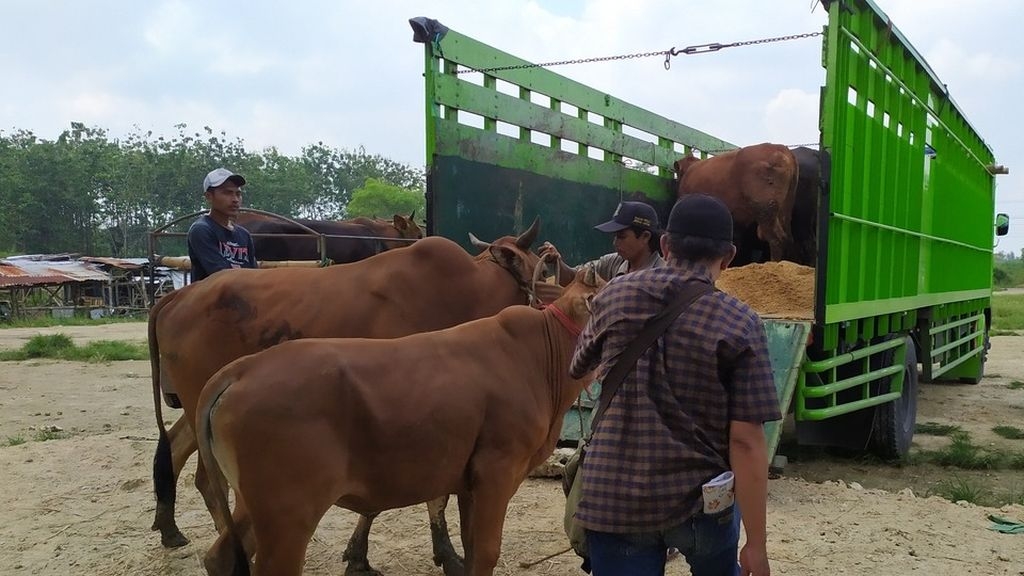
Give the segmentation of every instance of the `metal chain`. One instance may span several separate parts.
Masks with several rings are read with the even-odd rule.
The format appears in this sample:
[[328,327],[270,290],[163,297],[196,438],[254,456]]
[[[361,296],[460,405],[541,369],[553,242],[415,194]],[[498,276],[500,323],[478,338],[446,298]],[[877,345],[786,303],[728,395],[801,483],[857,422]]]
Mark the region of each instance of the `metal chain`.
[[821,36],[824,33],[820,32],[807,33],[745,41],[740,41],[726,44],[712,43],[689,46],[678,50],[674,47],[667,50],[636,53],[609,56],[574,59],[541,63],[532,63],[482,68],[477,69],[468,67],[457,70],[455,74],[474,73],[485,73],[509,70],[548,67],[576,64],[643,58],[655,56],[665,56],[664,66],[666,70],[670,69],[671,63],[671,57],[682,54],[689,55],[715,52],[724,48],[755,45]]
[[627,54],[612,56],[597,57],[557,61],[542,63],[533,63],[493,67],[477,69],[469,68],[460,69],[455,73],[459,74],[477,72],[483,72],[483,73],[517,69],[535,68],[608,61],[642,58],[654,56],[666,55],[669,51],[657,51],[650,52]]

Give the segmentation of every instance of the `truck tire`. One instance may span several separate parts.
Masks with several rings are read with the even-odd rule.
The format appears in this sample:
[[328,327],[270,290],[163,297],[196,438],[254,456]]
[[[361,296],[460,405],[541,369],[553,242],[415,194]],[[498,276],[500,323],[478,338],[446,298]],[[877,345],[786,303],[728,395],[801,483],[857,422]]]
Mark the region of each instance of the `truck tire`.
[[916,425],[916,415],[918,384],[918,376],[917,357],[914,344],[911,338],[907,335],[904,368],[903,394],[899,399],[876,407],[872,435],[872,450],[876,455],[889,460],[902,459],[909,453]]

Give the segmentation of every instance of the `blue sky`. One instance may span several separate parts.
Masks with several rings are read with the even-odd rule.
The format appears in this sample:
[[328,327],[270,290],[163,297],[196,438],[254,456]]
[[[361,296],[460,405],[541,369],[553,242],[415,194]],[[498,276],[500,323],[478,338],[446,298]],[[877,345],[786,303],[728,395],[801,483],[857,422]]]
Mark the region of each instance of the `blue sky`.
[[[808,0],[775,1],[607,0],[436,0],[429,3],[395,0],[298,0],[291,3],[175,0],[64,2],[53,0],[6,0],[0,25],[0,131],[23,127],[51,139],[75,120],[106,128],[117,137],[137,127],[170,135],[176,122],[228,131],[254,149],[273,146],[288,154],[317,141],[344,148],[359,147],[416,165],[424,164],[422,46],[413,43],[409,17],[433,17],[456,30],[528,60],[543,61],[650,51],[711,42],[728,42],[821,30],[827,18],[823,9]],[[739,144],[770,141],[796,145],[817,141],[817,92],[823,80],[819,38],[675,58],[669,72],[658,58],[555,68],[558,72],[670,118]],[[998,178],[997,207],[1014,215],[1012,236],[1001,240],[999,250],[1024,250],[1024,149],[1020,135],[1022,115],[1015,99],[1024,92],[1024,64],[1014,56],[1024,3],[1014,0],[945,0],[876,0],[947,84],[961,108],[1012,174]]]

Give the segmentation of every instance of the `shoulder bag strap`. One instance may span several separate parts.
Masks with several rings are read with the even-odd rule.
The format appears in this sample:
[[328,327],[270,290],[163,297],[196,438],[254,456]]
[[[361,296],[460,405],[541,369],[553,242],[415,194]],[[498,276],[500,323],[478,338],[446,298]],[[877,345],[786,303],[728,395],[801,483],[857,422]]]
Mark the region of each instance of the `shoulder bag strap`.
[[667,329],[681,313],[700,297],[713,291],[713,285],[697,280],[691,280],[685,284],[677,300],[646,321],[643,328],[637,337],[626,349],[602,381],[601,399],[592,419],[589,436],[593,435],[597,425],[626,376],[634,367],[639,358]]

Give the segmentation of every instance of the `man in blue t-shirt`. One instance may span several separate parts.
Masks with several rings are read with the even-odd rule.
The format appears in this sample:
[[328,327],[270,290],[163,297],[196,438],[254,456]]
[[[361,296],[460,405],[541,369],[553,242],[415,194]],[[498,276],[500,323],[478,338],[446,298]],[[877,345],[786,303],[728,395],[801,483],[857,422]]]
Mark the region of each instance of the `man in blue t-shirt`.
[[187,235],[188,252],[191,263],[191,278],[193,282],[201,280],[220,270],[234,268],[257,268],[253,241],[248,231],[233,223],[239,212],[242,196],[242,188],[246,183],[244,178],[224,168],[216,168],[205,177],[203,185],[205,197],[211,210],[192,224]]

